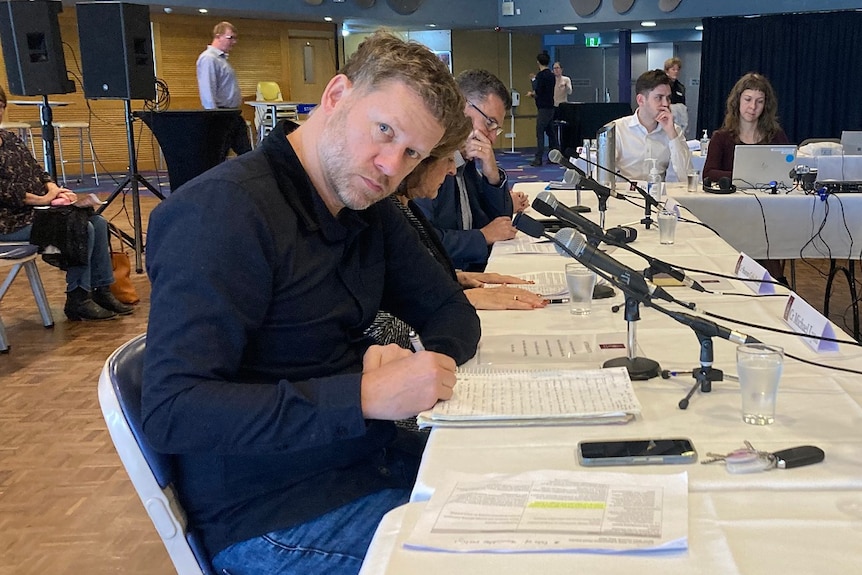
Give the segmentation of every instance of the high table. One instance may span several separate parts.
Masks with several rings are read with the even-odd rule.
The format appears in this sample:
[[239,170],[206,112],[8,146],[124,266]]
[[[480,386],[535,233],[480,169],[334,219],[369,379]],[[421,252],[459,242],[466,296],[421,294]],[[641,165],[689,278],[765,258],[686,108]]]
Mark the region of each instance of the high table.
[[[710,394],[696,394],[686,412],[676,406],[694,382],[690,375],[634,383],[643,414],[626,425],[465,429],[435,429],[431,433],[410,504],[390,512],[380,525],[362,568],[364,574],[512,574],[533,573],[688,574],[692,573],[749,574],[844,572],[862,564],[862,474],[859,467],[862,460],[862,377],[803,364],[787,358],[780,387],[776,423],[761,428],[741,422],[738,383],[729,381],[715,383]],[[617,468],[628,473],[689,473],[689,551],[681,553],[621,556],[592,554],[450,554],[404,550],[401,546],[423,509],[423,503],[450,472],[487,473],[551,469],[587,471],[577,463],[575,450],[578,440],[663,437],[684,436],[692,439],[702,459],[708,451],[727,453],[748,440],[757,448],[770,451],[810,443],[826,450],[826,462],[807,467],[742,475],[729,475],[721,464]],[[484,337],[507,334],[583,334],[625,332],[625,320],[610,305],[624,301],[619,294],[611,300],[595,301],[589,317],[571,316],[564,304],[531,311],[480,311]],[[634,247],[671,263],[731,273],[738,252],[701,225],[679,223],[675,245],[659,245],[657,229],[637,225],[639,235]],[[693,332],[654,310],[642,309],[638,329],[638,355],[655,359],[667,370],[689,370],[698,365],[699,345]],[[786,297],[758,298],[700,293],[682,288],[672,288],[677,298],[695,302],[700,308],[763,325],[786,328],[781,318]],[[817,356],[798,337],[745,328],[753,337],[784,347],[787,352],[817,362],[860,369],[862,353],[857,347],[841,344],[838,353]],[[511,273],[562,269],[568,259],[552,255],[509,254],[504,243],[495,245],[489,260],[488,271]],[[611,201],[607,215],[609,225],[634,222],[641,218],[642,209],[621,201]],[[723,340],[714,341],[715,367],[735,374],[735,345]],[[638,270],[646,265],[638,257],[617,248],[611,256]],[[516,184],[516,190],[535,196],[544,184]],[[597,221],[593,196],[584,193],[583,200],[595,210],[586,216]],[[751,293],[742,283],[729,279],[733,292]],[[563,203],[573,203],[573,192],[554,192]]]
[[[853,304],[854,337],[859,338],[859,314],[855,285],[855,261],[862,256],[862,197],[861,193],[843,193],[821,196],[800,192],[771,194],[763,191],[741,190],[731,194],[714,194],[701,191],[689,193],[682,186],[668,185],[668,193],[739,251],[757,259],[830,259],[831,267],[827,283],[824,308],[828,312],[832,282],[837,272],[842,270],[846,274]],[[846,268],[838,267],[836,260],[848,260]]]

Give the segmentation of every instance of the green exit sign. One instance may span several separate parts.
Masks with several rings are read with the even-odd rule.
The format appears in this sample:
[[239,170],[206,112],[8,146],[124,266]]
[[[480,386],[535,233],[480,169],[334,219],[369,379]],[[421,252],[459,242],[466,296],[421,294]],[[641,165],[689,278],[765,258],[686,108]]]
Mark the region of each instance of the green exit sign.
[[600,36],[596,35],[594,36],[585,36],[585,47],[600,47]]

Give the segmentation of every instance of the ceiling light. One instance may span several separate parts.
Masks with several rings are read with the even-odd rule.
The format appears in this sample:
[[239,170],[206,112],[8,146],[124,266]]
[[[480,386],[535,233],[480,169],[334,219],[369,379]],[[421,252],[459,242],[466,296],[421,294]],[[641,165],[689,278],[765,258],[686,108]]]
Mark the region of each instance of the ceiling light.
[[325,18],[324,16],[324,21],[328,22],[332,22],[332,17],[326,16]]
[[438,25],[431,23],[433,24],[428,24],[427,27],[432,28],[436,28],[437,26]]
[[563,27],[563,30],[570,31],[574,31],[578,30],[577,26],[572,25],[568,25]]
[[641,26],[646,27],[654,27],[656,26],[656,22],[654,21],[642,21],[641,24]]
[[164,10],[164,12],[169,14],[173,12],[173,8],[169,7],[165,7]]
[[204,14],[208,13],[208,10],[205,8],[202,8],[198,9],[198,11],[199,13]]
[[696,31],[703,31],[703,25],[697,25],[695,28]]

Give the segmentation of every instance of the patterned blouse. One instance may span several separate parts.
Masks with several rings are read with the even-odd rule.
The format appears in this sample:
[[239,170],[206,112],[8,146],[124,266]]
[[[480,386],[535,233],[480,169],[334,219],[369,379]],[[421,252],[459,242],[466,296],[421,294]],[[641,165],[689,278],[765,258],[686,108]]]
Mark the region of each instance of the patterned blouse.
[[33,206],[25,203],[26,193],[43,196],[46,192],[45,184],[52,181],[50,175],[45,172],[34,158],[26,145],[12,132],[0,130],[0,234],[10,234],[33,222]]
[[[436,233],[420,209],[411,200],[406,207],[395,195],[388,197],[399,209],[418,233],[421,240],[431,254],[450,274],[454,281],[458,281],[453,265]],[[411,328],[401,320],[387,312],[379,311],[375,319],[366,331],[367,335],[371,336],[378,345],[385,345],[391,343],[395,343],[405,348],[410,349],[408,334]]]

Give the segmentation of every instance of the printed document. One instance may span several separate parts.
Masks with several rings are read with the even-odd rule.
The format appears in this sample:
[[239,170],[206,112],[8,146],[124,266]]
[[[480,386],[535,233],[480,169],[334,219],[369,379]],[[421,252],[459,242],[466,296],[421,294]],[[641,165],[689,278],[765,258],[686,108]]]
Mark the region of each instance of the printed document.
[[634,553],[680,551],[687,549],[688,516],[687,493],[687,474],[638,474],[544,470],[511,475],[450,474],[434,493],[404,546],[416,550],[455,552],[519,553],[554,552]]

